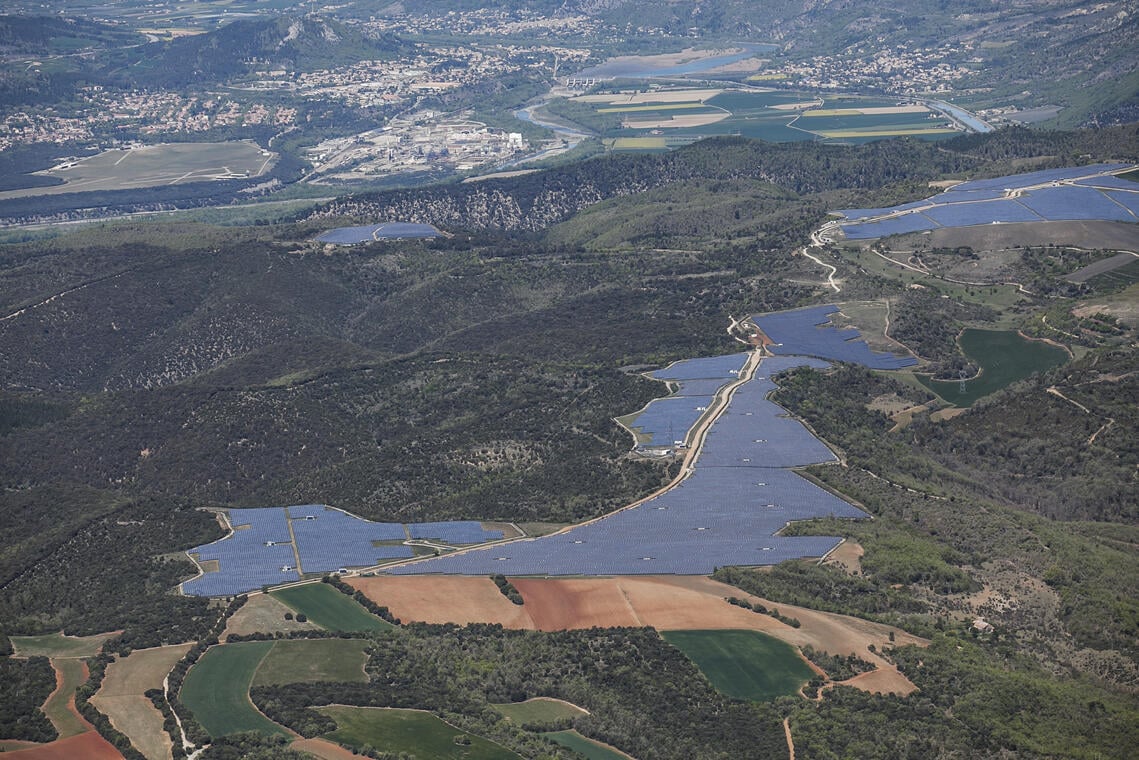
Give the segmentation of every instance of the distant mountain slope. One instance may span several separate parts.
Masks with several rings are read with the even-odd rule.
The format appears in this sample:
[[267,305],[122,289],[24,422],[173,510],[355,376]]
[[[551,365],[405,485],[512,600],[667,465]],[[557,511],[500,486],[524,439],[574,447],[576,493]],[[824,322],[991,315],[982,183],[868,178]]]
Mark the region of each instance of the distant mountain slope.
[[961,176],[982,166],[988,177],[1025,170],[1023,164],[1012,164],[1012,158],[1040,157],[1033,169],[1086,163],[1079,156],[1092,153],[1130,161],[1139,157],[1139,128],[1132,126],[1109,130],[1057,133],[1012,129],[984,135],[960,137],[938,144],[902,139],[856,147],[795,143],[778,145],[736,137],[712,138],[668,154],[609,156],[518,177],[467,184],[453,184],[344,197],[314,211],[307,218],[350,216],[367,221],[399,221],[427,223],[452,228],[542,231],[601,201],[695,179],[727,181],[756,180],[799,194],[841,189],[874,188],[907,181],[920,183],[949,174]]
[[389,59],[413,50],[413,46],[393,37],[371,38],[335,20],[307,17],[268,16],[263,18],[239,20],[211,32],[152,44],[127,53],[117,62],[119,74],[145,86],[171,88],[224,81],[261,68],[282,68],[305,71],[347,64],[366,59]]
[[5,15],[0,17],[0,55],[19,55],[23,54],[40,55],[70,52],[90,48],[98,49],[143,42],[142,36],[126,28],[113,26],[78,18],[58,18],[43,16],[23,16]]

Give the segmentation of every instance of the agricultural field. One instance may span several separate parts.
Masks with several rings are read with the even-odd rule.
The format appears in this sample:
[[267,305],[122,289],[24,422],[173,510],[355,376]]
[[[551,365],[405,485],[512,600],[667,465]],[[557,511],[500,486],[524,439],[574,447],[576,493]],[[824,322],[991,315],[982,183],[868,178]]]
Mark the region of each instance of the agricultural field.
[[164,719],[161,713],[144,694],[148,689],[161,688],[164,679],[176,663],[190,648],[190,643],[133,651],[129,656],[117,659],[108,666],[100,689],[90,701],[107,716],[115,728],[129,737],[133,745],[148,758],[165,758],[170,756],[171,741],[164,728]]
[[81,658],[92,657],[98,654],[107,640],[115,636],[118,632],[112,632],[83,637],[73,637],[58,633],[33,636],[10,636],[16,657],[46,656],[54,659],[63,658]]
[[959,343],[963,352],[981,368],[979,376],[962,382],[933,380],[919,375],[920,382],[946,401],[958,407],[970,406],[977,400],[1028,376],[1064,363],[1069,357],[1065,349],[1040,341],[1028,340],[1014,331],[967,329],[960,336]]
[[[338,728],[325,736],[330,739],[358,748],[367,744],[383,752],[394,753],[409,753],[418,757],[436,760],[517,760],[518,755],[481,737],[467,734],[430,713],[416,710],[339,706],[328,706],[317,709],[337,722]],[[456,743],[456,737],[465,736],[463,744]]]
[[703,88],[638,90],[576,96],[549,109],[559,116],[573,120],[598,134],[611,150],[667,150],[715,135],[737,135],[776,142],[792,142],[810,140],[851,143],[904,135],[936,139],[960,133],[945,116],[920,104],[844,96],[822,98],[805,93],[754,88],[746,89]]
[[88,730],[84,733],[41,745],[14,745],[3,752],[4,757],[14,760],[75,760],[80,757],[84,760],[122,760],[122,754],[112,745],[94,730]]
[[90,725],[76,712],[74,700],[75,692],[88,678],[89,672],[85,663],[78,659],[58,659],[51,662],[57,673],[57,688],[49,697],[41,709],[59,733],[60,738],[66,738],[84,733],[90,729]]
[[272,164],[275,156],[249,141],[235,141],[222,143],[178,143],[109,150],[90,157],[63,163],[44,173],[63,180],[63,184],[1,192],[0,199],[96,190],[107,191],[226,179],[243,179],[264,174]]
[[328,630],[353,632],[385,630],[391,627],[389,623],[371,614],[351,598],[325,583],[314,583],[272,591],[273,596],[297,612],[305,615],[313,622]]
[[573,751],[589,760],[629,760],[629,756],[601,743],[586,737],[573,730],[549,732],[542,735]]
[[304,682],[337,682],[366,681],[365,670],[367,641],[350,639],[277,640],[258,667],[252,685],[277,685]]
[[666,631],[661,633],[667,641],[677,647],[692,659],[718,690],[731,697],[756,701],[766,701],[780,696],[795,694],[813,675],[813,671],[790,645],[755,631],[709,630],[705,631]]
[[249,597],[248,601],[227,621],[227,625],[221,639],[229,635],[243,636],[258,632],[271,633],[319,629],[321,627],[310,621],[300,622],[296,620],[294,610],[270,594],[258,594]]
[[248,695],[250,685],[260,663],[274,645],[272,641],[258,641],[214,646],[190,669],[182,686],[180,698],[212,737],[216,737],[244,731],[256,731],[268,734],[288,735],[287,731],[271,721],[253,707]]
[[561,720],[572,719],[589,714],[586,710],[563,700],[541,697],[537,697],[523,702],[504,704],[495,704],[494,708],[514,723],[521,726],[530,725],[547,725],[554,724]]

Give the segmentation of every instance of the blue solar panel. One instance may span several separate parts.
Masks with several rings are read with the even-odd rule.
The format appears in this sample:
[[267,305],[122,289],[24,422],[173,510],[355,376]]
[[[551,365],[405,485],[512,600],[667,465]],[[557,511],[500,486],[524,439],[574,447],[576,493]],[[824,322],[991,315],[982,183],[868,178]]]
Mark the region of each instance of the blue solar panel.
[[449,521],[445,522],[432,522],[412,524],[408,526],[411,537],[415,539],[434,539],[453,544],[475,544],[504,538],[501,530],[485,530],[480,523],[475,521]]
[[856,209],[848,209],[840,210],[836,212],[851,220],[865,219],[884,215],[890,213],[905,210],[916,209],[929,206],[931,201],[927,199],[911,202],[888,208]]
[[705,412],[707,408],[712,402],[712,397],[672,396],[650,402],[642,412],[629,424],[650,439],[642,445],[654,447],[668,447],[685,438],[689,430]]
[[1109,191],[1105,191],[1105,195],[1115,202],[1126,208],[1135,216],[1139,218],[1139,193],[1131,192]]
[[1067,186],[1063,187],[1033,190],[1020,199],[1021,203],[1049,220],[1103,220],[1134,221],[1134,216],[1103,193],[1093,188]]
[[234,509],[227,512],[234,531],[231,535],[207,545],[192,550],[201,562],[218,561],[218,571],[207,573],[183,584],[184,593],[195,595],[232,595],[259,588],[265,585],[274,585],[299,579],[294,550],[289,533],[284,511],[278,508]]
[[[1053,220],[1095,219],[1133,221],[1134,215],[1113,202],[1118,199],[1095,188],[1099,187],[1123,190],[1139,190],[1139,184],[1111,176],[1079,178],[1105,171],[1115,171],[1130,168],[1130,164],[1100,164],[1091,166],[1062,168],[963,183],[929,199],[900,205],[889,209],[849,209],[838,212],[848,220],[839,224],[848,239],[871,239],[944,227],[972,226],[999,222],[1008,223]],[[886,218],[890,214],[920,207],[921,212]],[[1002,199],[1007,191],[1022,190],[1018,198]],[[1132,203],[1123,203],[1132,212],[1136,209]]]
[[320,506],[289,507],[303,572],[333,572],[340,568],[371,566],[382,559],[412,556],[412,550],[405,546],[375,546],[373,542],[406,540],[407,534],[402,524],[370,522],[337,510]]
[[1042,217],[1015,200],[1007,199],[1003,200],[979,202],[971,204],[955,204],[935,207],[926,212],[926,216],[943,226],[952,227],[981,225],[996,222],[1018,222],[1041,221]]
[[1045,183],[1069,180],[1092,174],[1119,171],[1128,168],[1131,164],[1106,163],[1079,167],[1069,167],[1045,170],[982,180],[972,180],[951,188],[955,191],[995,188],[1002,189],[1017,189]]
[[880,221],[842,224],[841,228],[847,239],[871,239],[936,229],[939,225],[922,213],[912,213]]
[[1099,177],[1076,180],[1074,184],[1082,186],[1094,187],[1104,189],[1117,189],[1135,192],[1139,192],[1139,182],[1132,180],[1116,176],[1103,176]]
[[653,377],[663,380],[687,380],[721,378],[727,381],[734,379],[745,364],[748,357],[748,353],[738,353],[728,355],[685,360],[676,362],[666,368],[650,373]]
[[840,310],[836,305],[826,305],[817,307],[752,316],[752,320],[776,345],[768,347],[772,352],[781,355],[802,355],[855,363],[876,369],[898,369],[916,364],[918,360],[907,356],[900,356],[872,351],[860,338],[858,331],[854,329],[836,329],[829,321],[829,315]]

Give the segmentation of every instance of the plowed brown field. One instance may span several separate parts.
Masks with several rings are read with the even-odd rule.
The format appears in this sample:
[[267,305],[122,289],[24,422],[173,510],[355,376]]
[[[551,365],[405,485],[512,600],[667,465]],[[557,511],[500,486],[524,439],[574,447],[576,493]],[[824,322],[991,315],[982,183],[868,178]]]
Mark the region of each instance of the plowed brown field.
[[[799,647],[806,645],[838,655],[853,654],[878,666],[879,671],[853,679],[851,685],[868,690],[909,694],[915,687],[889,663],[867,649],[871,644],[877,649],[889,648],[891,631],[898,646],[910,643],[925,645],[927,641],[888,626],[851,617],[780,604],[748,595],[738,589],[700,576],[632,576],[609,578],[545,579],[520,578],[511,580],[526,602],[522,607],[511,604],[488,578],[448,576],[390,576],[347,580],[404,621],[471,623],[498,623],[507,628],[551,631],[597,627],[649,626],[662,630],[743,629],[761,631]],[[800,621],[800,628],[791,627],[771,617],[726,603],[726,596],[746,598]]]
[[4,757],[20,760],[123,760],[123,756],[96,732],[92,730],[79,735],[34,747],[4,753]]

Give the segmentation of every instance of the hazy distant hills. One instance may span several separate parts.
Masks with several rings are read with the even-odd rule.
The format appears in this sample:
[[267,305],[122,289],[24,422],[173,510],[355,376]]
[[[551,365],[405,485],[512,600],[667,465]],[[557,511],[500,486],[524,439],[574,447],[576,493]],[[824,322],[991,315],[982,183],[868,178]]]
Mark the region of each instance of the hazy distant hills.
[[144,38],[130,29],[74,18],[59,18],[35,16],[0,16],[0,55],[18,55],[22,54],[41,55],[47,53],[100,49],[144,42]]
[[118,74],[145,86],[169,88],[224,81],[257,69],[276,68],[304,71],[343,65],[366,59],[389,59],[412,50],[412,46],[393,37],[372,38],[337,21],[308,17],[267,16],[263,18],[239,20],[211,32],[148,45],[125,53],[118,62]]

